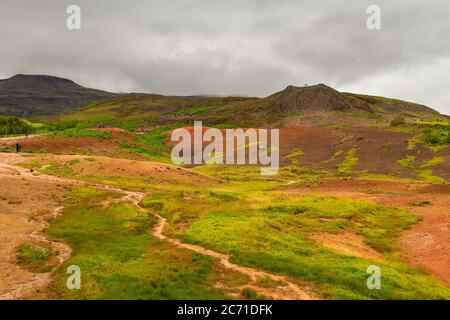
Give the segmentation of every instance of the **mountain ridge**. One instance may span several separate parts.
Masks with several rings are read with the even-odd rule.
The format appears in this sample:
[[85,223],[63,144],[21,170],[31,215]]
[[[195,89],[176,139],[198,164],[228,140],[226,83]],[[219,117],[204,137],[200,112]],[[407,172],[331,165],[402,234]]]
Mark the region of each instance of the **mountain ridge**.
[[183,109],[201,108],[205,106],[214,106],[195,114],[196,118],[203,120],[208,124],[228,123],[233,124],[258,125],[274,123],[283,118],[300,113],[311,113],[347,112],[373,114],[409,114],[413,117],[425,117],[442,116],[438,111],[426,106],[401,100],[353,93],[341,92],[323,83],[309,86],[297,86],[291,85],[264,98],[252,97],[183,96],[166,96],[158,94],[134,93],[120,94],[84,87],[69,79],[46,75],[30,75],[18,74],[10,78],[0,80],[0,114],[12,115],[27,118],[35,116],[46,116],[70,114],[90,105],[113,106],[112,110],[120,117],[138,117],[149,112],[157,113],[170,119],[177,118],[183,118]]
[[96,89],[86,88],[68,79],[46,75],[32,75],[18,74],[9,78],[0,80],[0,114],[12,115],[22,117],[27,117],[45,115],[55,115],[68,113],[98,100],[106,98],[112,97],[116,94]]

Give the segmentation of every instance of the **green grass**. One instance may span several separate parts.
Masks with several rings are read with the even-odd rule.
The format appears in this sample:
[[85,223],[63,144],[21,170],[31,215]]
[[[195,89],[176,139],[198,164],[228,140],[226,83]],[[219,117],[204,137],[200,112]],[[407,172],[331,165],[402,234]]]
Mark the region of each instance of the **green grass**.
[[145,120],[137,119],[130,119],[128,120],[120,120],[116,121],[114,126],[116,127],[130,131],[134,131],[141,127],[146,121]]
[[337,150],[332,156],[331,158],[323,162],[324,165],[327,165],[337,160],[343,153],[343,151],[341,150]]
[[[230,255],[233,262],[287,275],[309,283],[318,291],[321,297],[335,299],[441,299],[449,297],[450,291],[418,269],[413,268],[404,263],[397,245],[397,240],[401,232],[420,220],[418,216],[410,214],[406,210],[383,207],[369,202],[321,196],[302,196],[280,194],[274,184],[267,190],[267,181],[252,181],[252,186],[248,187],[249,175],[244,183],[240,177],[214,190],[221,192],[232,192],[236,200],[219,201],[209,197],[209,188],[189,189],[189,200],[183,199],[186,192],[163,190],[152,192],[144,201],[157,212],[166,217],[171,224],[166,231],[173,236],[179,237],[182,241],[201,245]],[[385,255],[386,260],[376,261],[344,255],[329,250],[308,239],[308,235],[325,232],[334,233],[350,229],[360,234],[368,245]],[[383,277],[383,290],[368,290],[365,283],[367,278],[366,269],[371,263],[381,266]],[[240,175],[245,175],[242,167]]]
[[445,158],[443,157],[435,157],[430,160],[426,161],[424,161],[420,167],[421,169],[430,168],[434,167],[441,164],[445,162]]
[[450,145],[450,126],[445,122],[421,122],[417,123],[412,123],[404,124],[399,127],[391,127],[386,130],[393,130],[399,132],[410,133],[415,135],[407,140],[408,146],[408,150],[413,150],[417,145],[422,144],[427,147],[431,149],[433,152],[437,152],[441,150]]
[[414,161],[415,163],[416,157],[410,155],[405,158],[397,161],[398,164],[403,167],[408,169],[415,170]]
[[153,161],[157,161],[167,163],[171,162],[170,157],[170,149],[165,146],[165,142],[169,137],[168,131],[181,127],[186,126],[186,124],[179,123],[179,124],[165,126],[163,127],[153,128],[149,131],[145,133],[140,135],[136,135],[132,143],[121,142],[120,147],[132,153],[138,154],[147,158]]
[[[352,298],[401,299],[421,298],[428,299],[440,299],[449,297],[450,291],[420,271],[403,263],[396,242],[400,233],[412,224],[417,222],[419,218],[401,209],[386,208],[368,202],[319,196],[309,196],[301,197],[258,192],[241,194],[239,200],[220,202],[205,199],[202,191],[190,194],[189,206],[175,193],[157,193],[150,195],[147,201],[160,201],[164,203],[162,213],[170,221],[174,221],[167,231],[187,242],[201,245],[230,255],[233,262],[287,275],[313,284],[323,298],[342,299]],[[363,236],[366,243],[386,256],[386,261],[373,261],[356,257],[351,257],[328,250],[308,239],[308,235],[320,232],[336,233],[347,229],[351,229]],[[372,264],[380,265],[383,273],[383,290],[368,290],[365,281],[367,279],[366,268]]]
[[57,135],[67,138],[78,138],[91,137],[103,139],[107,139],[107,138],[111,137],[111,132],[104,131],[100,130],[88,129],[83,129],[71,128],[73,129],[68,129],[57,133]]
[[346,174],[351,173],[352,169],[358,164],[359,160],[356,156],[358,149],[355,146],[346,153],[346,156],[342,163],[338,166],[337,170],[339,174]]
[[298,165],[298,158],[299,158],[304,155],[304,152],[299,148],[294,148],[289,155],[284,158],[285,159],[290,161],[292,163],[290,164],[294,166]]
[[430,130],[426,131],[425,141],[427,144],[434,145],[443,145],[450,144],[450,127],[449,127],[445,130],[440,130],[440,129],[432,131]]
[[64,131],[72,129],[80,130],[85,129],[94,128],[101,124],[107,124],[118,119],[114,116],[110,115],[103,115],[91,117],[88,119],[78,119],[72,115],[64,118],[58,121],[48,123],[40,129],[44,132],[55,132]]
[[381,115],[377,114],[367,113],[350,113],[349,115],[354,118],[359,119],[369,119],[374,120],[378,122],[380,122],[384,120],[384,119]]
[[418,125],[425,126],[441,126],[446,127],[450,125],[450,123],[447,121],[422,121],[418,123]]
[[[186,251],[177,249],[156,240],[148,233],[154,222],[154,217],[132,205],[121,203],[105,208],[94,205],[111,195],[96,190],[78,189],[72,193],[62,217],[53,222],[47,232],[49,236],[66,241],[73,248],[73,254],[57,274],[55,284],[59,297],[67,299],[219,299],[227,298],[212,286],[213,276],[213,262],[208,258]],[[66,279],[65,268],[70,265],[77,265],[81,268],[82,290],[68,290],[65,285]]]
[[55,256],[53,252],[48,248],[31,243],[26,243],[19,246],[18,251],[18,257],[19,265],[25,268],[35,272],[47,272],[51,270],[54,265],[51,260]]
[[[104,177],[92,177],[92,181],[120,186],[126,189],[141,189],[149,192],[141,204],[151,213],[161,214],[169,223],[166,233],[185,242],[196,244],[230,255],[232,262],[292,277],[310,286],[321,298],[338,299],[450,299],[450,290],[419,269],[409,266],[404,260],[397,246],[399,234],[419,221],[419,217],[401,209],[384,207],[370,202],[316,195],[301,196],[281,191],[292,181],[290,177],[261,177],[257,167],[200,166],[196,171],[214,175],[228,182],[211,186],[189,186],[177,184],[155,184],[139,179],[133,182]],[[183,250],[177,250],[152,238],[147,231],[155,224],[153,216],[127,204],[117,204],[109,208],[96,207],[105,196],[88,190],[73,190],[74,205],[66,207],[63,217],[55,221],[49,231],[50,236],[66,240],[74,250],[74,255],[66,264],[78,264],[86,273],[84,282],[88,287],[78,293],[64,289],[64,275],[62,271],[57,279],[61,297],[87,299],[112,299],[121,298],[144,299],[194,298],[219,298],[224,296],[213,288],[214,278],[213,263],[208,259]],[[337,233],[350,230],[361,236],[366,244],[384,255],[384,260],[374,260],[346,255],[330,250],[311,240],[310,235],[318,233]],[[380,266],[382,271],[382,290],[367,290],[367,267],[374,264]],[[172,271],[173,267],[183,274],[181,283]],[[251,292],[242,293],[244,298],[253,296]]]
[[445,183],[445,179],[444,179],[441,177],[433,175],[433,171],[431,170],[427,170],[423,169],[418,171],[417,176],[419,178],[425,182],[435,184],[440,184]]
[[364,173],[357,175],[357,179],[361,180],[382,181],[400,182],[409,183],[415,183],[420,182],[416,179],[410,178],[404,178],[393,175],[383,174],[368,173],[364,172]]
[[445,183],[445,179],[441,177],[433,175],[433,173],[432,168],[445,162],[445,158],[443,157],[435,157],[427,161],[424,161],[420,167],[417,171],[417,176],[424,181],[428,183],[440,184]]
[[25,134],[26,132],[33,133],[35,128],[31,125],[31,123],[25,120],[16,117],[10,116],[6,116],[0,115],[0,136],[8,136],[10,135]]
[[185,109],[175,112],[176,115],[189,115],[191,116],[200,114],[207,113],[212,110],[218,108],[218,106],[200,106],[202,107],[197,107],[186,109]]
[[426,183],[439,184],[445,183],[445,179],[441,177],[433,175],[432,168],[445,162],[445,157],[435,157],[429,160],[425,161],[418,167],[414,164],[416,160],[416,156],[408,156],[405,158],[397,161],[398,164],[403,167],[412,170],[415,174],[417,178]]

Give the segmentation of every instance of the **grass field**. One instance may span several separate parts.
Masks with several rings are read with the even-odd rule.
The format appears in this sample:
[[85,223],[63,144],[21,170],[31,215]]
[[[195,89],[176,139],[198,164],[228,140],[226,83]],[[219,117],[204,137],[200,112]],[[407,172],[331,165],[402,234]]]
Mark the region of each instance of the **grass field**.
[[[260,178],[257,168],[204,166],[195,170],[204,174],[212,173],[228,182],[207,186],[187,186],[177,183],[155,184],[148,180],[128,179],[126,185],[120,183],[121,178],[90,177],[91,182],[116,185],[145,192],[147,195],[141,203],[143,210],[126,203],[120,203],[104,207],[97,205],[103,200],[117,195],[94,190],[75,188],[67,201],[63,216],[54,222],[47,232],[48,236],[64,240],[73,248],[73,255],[64,265],[78,264],[83,271],[84,291],[65,290],[65,275],[61,270],[54,281],[60,297],[74,299],[219,299],[228,297],[214,286],[218,278],[215,262],[207,257],[173,247],[152,237],[149,231],[155,223],[154,214],[160,214],[170,222],[165,233],[186,243],[196,244],[229,255],[232,262],[286,276],[310,287],[318,297],[326,299],[450,299],[450,289],[421,270],[407,264],[397,246],[400,233],[419,221],[419,217],[403,209],[389,208],[366,201],[332,197],[318,194],[298,195],[289,191],[292,177]],[[313,235],[338,234],[349,231],[361,236],[365,245],[376,251],[381,256],[365,257],[337,252],[321,245],[313,240]],[[382,290],[369,290],[366,285],[367,269],[371,265],[381,266],[383,281]],[[52,170],[46,173],[81,179],[72,171]],[[240,298],[253,298],[255,293],[246,289]]]
[[59,271],[54,284],[60,297],[68,299],[212,299],[227,298],[220,291],[212,287],[213,276],[213,261],[200,255],[172,248],[154,239],[148,232],[154,222],[153,216],[127,203],[120,203],[103,208],[92,204],[118,195],[110,194],[92,189],[73,189],[62,218],[55,221],[47,231],[47,235],[66,241],[73,249],[73,255],[64,265],[78,265],[82,271],[83,290],[67,290],[65,283],[66,276],[63,271]]
[[[276,188],[269,193],[267,190],[275,187],[264,182],[246,185],[241,189],[238,183],[223,187],[213,192],[200,190],[189,192],[189,207],[180,192],[157,192],[148,196],[145,201],[160,209],[171,224],[170,232],[184,241],[204,246],[231,255],[232,261],[240,264],[253,266],[266,270],[287,275],[314,284],[321,297],[336,299],[359,299],[378,298],[383,299],[408,298],[448,298],[450,292],[419,270],[410,267],[403,261],[395,243],[401,231],[418,221],[418,217],[410,214],[404,210],[381,207],[367,202],[310,195],[302,197],[280,193]],[[381,261],[374,261],[335,253],[322,247],[308,239],[308,235],[319,233],[336,233],[350,229],[363,236],[366,243],[384,255],[385,259]],[[368,290],[365,283],[367,267],[372,264],[381,265],[385,284],[382,291]],[[248,187],[253,190],[249,194]]]
[[[150,111],[140,119],[129,117],[120,118],[114,105],[89,108],[56,121],[44,124],[33,131],[48,134],[48,138],[75,141],[93,138],[97,146],[108,143],[107,156],[90,151],[78,156],[46,155],[47,149],[36,143],[33,148],[25,146],[23,151],[29,153],[27,162],[21,165],[37,175],[41,173],[146,193],[139,207],[125,201],[110,202],[120,194],[95,187],[73,187],[64,201],[64,211],[45,232],[49,238],[66,242],[73,250],[71,257],[52,274],[52,297],[67,299],[252,299],[265,298],[250,287],[245,275],[227,270],[215,258],[172,245],[152,235],[159,215],[168,220],[165,235],[182,243],[194,245],[228,255],[231,263],[283,277],[321,299],[450,299],[450,288],[425,270],[410,264],[399,246],[399,240],[404,232],[421,222],[421,217],[402,207],[382,205],[373,201],[353,198],[344,194],[326,195],[315,190],[328,179],[363,182],[379,181],[389,183],[445,185],[444,170],[448,160],[444,151],[448,147],[447,124],[424,123],[420,125],[406,124],[384,129],[408,134],[401,140],[387,141],[382,150],[387,153],[394,143],[400,143],[399,156],[389,158],[395,170],[402,169],[402,175],[361,167],[367,159],[367,149],[375,138],[355,132],[346,135],[339,130],[351,130],[351,127],[333,128],[337,137],[324,150],[320,160],[310,158],[316,150],[290,145],[282,160],[287,163],[275,177],[261,177],[259,167],[207,165],[188,169],[162,165],[170,162],[170,148],[166,145],[170,130],[188,125],[186,117],[218,112],[219,104],[180,106],[168,112],[178,120],[137,132],[132,131],[158,121]],[[18,264],[24,269],[39,273],[51,271],[55,265],[55,254],[46,246],[27,242],[17,248]],[[66,286],[66,268],[71,265],[79,266],[82,272],[83,290],[69,290]],[[366,283],[368,277],[367,268],[373,264],[382,269],[382,290],[369,290]],[[390,190],[366,187],[365,195],[396,194]],[[432,201],[423,198],[412,201],[410,206],[419,208],[431,206]],[[98,130],[95,126],[106,123],[124,130]],[[264,278],[259,285],[274,288],[278,285]],[[349,234],[355,242],[330,243],[337,239],[344,239]],[[3,145],[1,151],[13,152],[12,145]],[[352,245],[356,245],[363,251],[351,251]],[[296,192],[296,187],[306,189],[306,193]],[[350,138],[356,141],[343,146]],[[131,104],[127,112],[135,113]],[[230,287],[238,288],[231,294]],[[366,118],[355,113],[356,118]]]

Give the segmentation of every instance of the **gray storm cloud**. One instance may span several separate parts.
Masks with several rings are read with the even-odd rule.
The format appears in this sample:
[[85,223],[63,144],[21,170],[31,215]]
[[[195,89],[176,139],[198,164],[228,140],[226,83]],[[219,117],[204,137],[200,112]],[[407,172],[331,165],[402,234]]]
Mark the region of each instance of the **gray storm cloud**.
[[[88,0],[68,1],[42,0],[38,1],[2,0],[0,4],[0,77],[7,77],[19,73],[56,75],[72,79],[83,85],[119,92],[158,92],[164,94],[205,94],[265,96],[290,84],[299,85],[323,82],[335,87],[339,90],[389,96],[424,103],[450,115],[450,43],[447,38],[450,33],[450,5],[447,0],[400,0],[396,1],[378,0],[317,0],[313,1],[283,0],[194,0],[148,1]],[[382,16],[382,30],[372,32],[366,28],[366,8],[372,4],[380,5]],[[72,31],[66,29],[66,9],[71,3],[81,6],[82,30]]]

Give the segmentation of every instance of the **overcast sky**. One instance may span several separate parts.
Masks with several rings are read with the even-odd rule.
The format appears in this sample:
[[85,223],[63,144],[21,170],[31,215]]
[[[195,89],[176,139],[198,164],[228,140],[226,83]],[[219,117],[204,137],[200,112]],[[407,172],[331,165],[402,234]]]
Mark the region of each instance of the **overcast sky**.
[[[82,85],[118,92],[154,92],[179,95],[202,94],[266,96],[291,84],[296,85],[325,83],[339,90],[395,97],[429,105],[443,113],[450,114],[450,3],[446,0],[291,0],[132,0],[128,1],[112,0],[0,0],[0,78],[6,78],[18,73],[55,75],[72,79]],[[366,28],[366,9],[371,3],[381,7],[382,30],[371,31]],[[66,25],[66,9],[71,3],[81,6],[81,30],[67,30]]]

